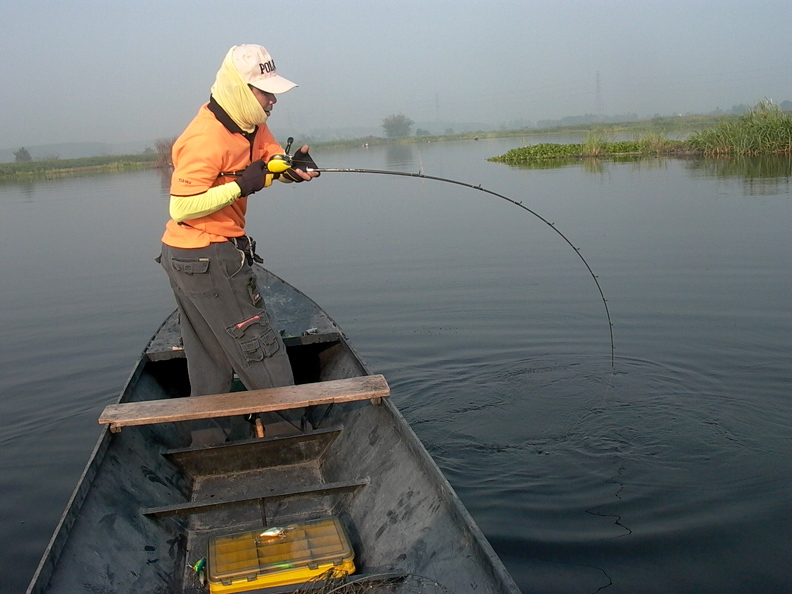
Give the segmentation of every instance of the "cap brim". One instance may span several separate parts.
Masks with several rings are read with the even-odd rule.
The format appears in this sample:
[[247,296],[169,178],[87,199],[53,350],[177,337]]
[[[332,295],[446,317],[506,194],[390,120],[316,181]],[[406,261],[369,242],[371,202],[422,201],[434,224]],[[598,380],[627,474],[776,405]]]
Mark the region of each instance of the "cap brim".
[[284,93],[298,86],[297,84],[278,75],[274,75],[262,80],[248,83],[263,91],[275,94]]

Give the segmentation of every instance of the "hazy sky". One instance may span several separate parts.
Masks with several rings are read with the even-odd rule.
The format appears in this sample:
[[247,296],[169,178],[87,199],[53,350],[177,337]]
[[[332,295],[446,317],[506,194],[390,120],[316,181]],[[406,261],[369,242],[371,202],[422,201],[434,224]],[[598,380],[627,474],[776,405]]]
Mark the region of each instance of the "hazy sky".
[[204,101],[227,49],[234,44],[261,43],[272,53],[280,73],[301,85],[280,98],[269,124],[280,134],[304,134],[316,129],[356,125],[378,128],[385,116],[402,112],[417,122],[472,121],[499,124],[597,112],[597,73],[603,113],[667,114],[706,111],[769,98],[779,102],[792,97],[792,0],[510,0],[431,0],[417,1],[263,0],[123,0],[77,1],[0,0],[0,78],[0,148],[77,141],[138,141],[178,135]]

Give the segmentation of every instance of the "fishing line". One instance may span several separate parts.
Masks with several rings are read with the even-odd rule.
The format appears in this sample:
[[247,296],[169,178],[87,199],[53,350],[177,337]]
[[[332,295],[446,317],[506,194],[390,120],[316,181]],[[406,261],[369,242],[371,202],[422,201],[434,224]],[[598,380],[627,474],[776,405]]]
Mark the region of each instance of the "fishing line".
[[385,170],[358,168],[307,168],[307,172],[330,173],[350,173],[388,175],[424,179],[457,185],[486,193],[506,201],[524,210],[537,218],[548,226],[554,231],[572,248],[583,263],[594,281],[603,303],[607,318],[609,328],[611,349],[611,367],[615,370],[615,349],[613,335],[613,326],[609,309],[604,293],[597,277],[579,249],[551,222],[523,204],[522,200],[518,201],[501,194],[478,185],[442,177],[427,175],[420,171],[416,173]]

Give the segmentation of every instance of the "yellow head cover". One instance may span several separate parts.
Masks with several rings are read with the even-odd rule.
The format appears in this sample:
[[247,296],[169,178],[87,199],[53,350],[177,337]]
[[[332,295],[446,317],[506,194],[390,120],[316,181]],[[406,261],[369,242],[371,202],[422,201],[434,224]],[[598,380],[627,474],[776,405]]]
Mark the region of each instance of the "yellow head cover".
[[228,52],[216,76],[215,84],[211,87],[211,94],[217,102],[240,128],[246,132],[252,132],[257,125],[265,124],[267,117],[266,113],[248,86],[241,77],[233,62],[233,53],[237,46],[233,46]]

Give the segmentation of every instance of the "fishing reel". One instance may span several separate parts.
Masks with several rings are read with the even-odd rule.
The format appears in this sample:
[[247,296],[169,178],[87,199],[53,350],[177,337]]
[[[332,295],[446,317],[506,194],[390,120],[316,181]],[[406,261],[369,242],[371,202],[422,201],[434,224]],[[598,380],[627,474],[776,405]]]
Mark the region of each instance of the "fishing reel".
[[268,173],[282,173],[291,168],[292,164],[291,157],[287,154],[276,154],[271,157],[266,165]]
[[272,156],[266,164],[268,172],[273,173],[282,173],[291,168],[292,166],[292,157],[288,154],[294,139],[289,137],[283,154],[277,154]]

